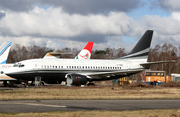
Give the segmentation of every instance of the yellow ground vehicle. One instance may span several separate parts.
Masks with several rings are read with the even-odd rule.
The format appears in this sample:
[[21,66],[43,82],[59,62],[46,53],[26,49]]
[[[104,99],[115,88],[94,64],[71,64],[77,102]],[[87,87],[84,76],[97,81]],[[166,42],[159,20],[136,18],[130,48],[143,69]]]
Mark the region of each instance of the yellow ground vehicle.
[[145,71],[145,82],[155,82],[153,81],[162,82],[167,82],[171,81],[171,78],[168,76],[166,76],[166,72],[164,71]]

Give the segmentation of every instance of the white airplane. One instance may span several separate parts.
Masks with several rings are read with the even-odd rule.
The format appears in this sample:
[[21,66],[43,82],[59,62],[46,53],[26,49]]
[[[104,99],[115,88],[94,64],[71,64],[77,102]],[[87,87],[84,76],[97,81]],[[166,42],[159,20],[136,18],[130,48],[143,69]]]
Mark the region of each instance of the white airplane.
[[152,38],[153,32],[152,30],[147,30],[145,33],[130,53],[126,56],[113,60],[96,60],[98,59],[91,60],[93,59],[86,60],[82,59],[78,60],[72,59],[34,59],[26,60],[16,63],[13,67],[6,71],[5,70],[5,74],[11,77],[19,79],[30,80],[34,80],[36,76],[37,77],[39,77],[43,80],[46,81],[55,81],[53,80],[60,81],[65,81],[67,82],[67,86],[76,85],[85,85],[89,80],[90,84],[93,81],[108,80],[115,79],[127,76],[138,73],[142,71],[146,68],[150,66],[149,65],[157,63],[164,63],[162,62],[147,62],[148,55]]
[[[4,64],[0,65],[0,81],[4,81],[4,85],[6,86],[7,85],[7,81],[10,81],[11,84],[12,85],[14,84],[11,81],[13,81],[17,80],[17,79],[10,77],[4,74],[4,70],[5,70],[15,65],[13,64]],[[90,59],[91,54],[93,45],[93,42],[88,42],[86,45],[81,51],[75,58],[76,59]],[[1,53],[3,54],[1,55],[0,56],[0,61],[1,59],[3,60],[4,61],[1,63],[6,63],[9,51],[11,46],[11,42],[4,42],[0,48],[2,52]],[[64,54],[62,53],[52,52],[50,52],[46,54],[43,58],[44,59],[56,59],[60,57],[60,55]],[[2,59],[2,58],[3,55],[4,58]],[[64,53],[65,54],[66,54],[68,53]],[[6,59],[5,57],[6,54]],[[90,56],[85,56],[88,55]]]

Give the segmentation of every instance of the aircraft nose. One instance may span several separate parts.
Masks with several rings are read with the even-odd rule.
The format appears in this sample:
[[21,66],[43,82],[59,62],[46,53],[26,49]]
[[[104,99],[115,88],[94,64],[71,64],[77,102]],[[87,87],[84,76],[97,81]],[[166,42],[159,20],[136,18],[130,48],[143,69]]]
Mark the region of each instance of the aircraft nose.
[[4,74],[9,75],[13,74],[14,72],[10,69],[8,69],[4,71]]

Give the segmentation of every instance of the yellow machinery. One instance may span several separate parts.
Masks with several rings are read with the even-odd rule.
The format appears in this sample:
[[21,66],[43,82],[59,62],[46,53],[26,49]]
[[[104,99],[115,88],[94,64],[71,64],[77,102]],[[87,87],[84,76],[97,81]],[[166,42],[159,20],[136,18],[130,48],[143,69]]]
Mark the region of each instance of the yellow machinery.
[[128,77],[124,77],[119,79],[119,83],[120,85],[124,85],[132,83],[132,81],[128,79],[130,78]]
[[166,76],[166,72],[164,71],[145,71],[145,75],[144,80],[146,82],[155,82],[153,81],[162,82],[167,82],[171,81],[171,76]]

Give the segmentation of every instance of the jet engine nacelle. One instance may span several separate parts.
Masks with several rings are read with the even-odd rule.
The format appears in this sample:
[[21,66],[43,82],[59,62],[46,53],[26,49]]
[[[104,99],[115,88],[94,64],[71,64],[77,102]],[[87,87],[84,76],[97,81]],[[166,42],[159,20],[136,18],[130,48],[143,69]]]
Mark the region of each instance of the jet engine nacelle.
[[66,76],[67,86],[76,85],[85,85],[87,82],[87,77],[83,75],[75,74],[67,74]]

